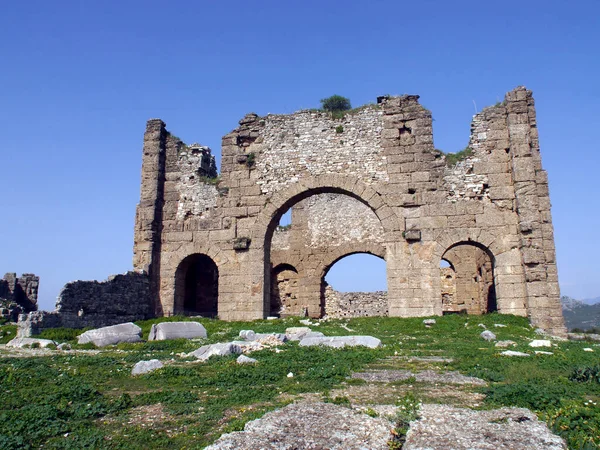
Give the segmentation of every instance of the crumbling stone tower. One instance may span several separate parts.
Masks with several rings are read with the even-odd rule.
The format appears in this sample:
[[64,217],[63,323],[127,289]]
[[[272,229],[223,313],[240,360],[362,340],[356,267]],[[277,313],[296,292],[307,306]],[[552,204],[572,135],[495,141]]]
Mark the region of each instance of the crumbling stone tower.
[[[485,109],[472,120],[468,157],[448,167],[445,155],[434,148],[431,113],[419,104],[418,96],[380,97],[377,104],[353,110],[339,120],[324,112],[302,111],[289,115],[247,116],[222,140],[222,172],[217,178],[210,149],[198,145],[188,146],[168,132],[162,120],[149,120],[144,138],[141,197],[136,213],[134,267],[149,273],[155,314],[193,314],[216,315],[225,320],[259,319],[272,314],[308,314],[314,317],[324,314],[324,274],[338,259],[353,253],[371,253],[386,260],[388,285],[387,310],[390,316],[425,316],[464,311],[476,314],[492,311],[529,316],[533,324],[557,334],[565,332],[560,302],[547,177],[541,164],[536,117],[532,93],[521,86],[507,94],[504,103]],[[281,215],[292,208],[292,228],[277,229]],[[448,267],[440,269],[442,259]]]

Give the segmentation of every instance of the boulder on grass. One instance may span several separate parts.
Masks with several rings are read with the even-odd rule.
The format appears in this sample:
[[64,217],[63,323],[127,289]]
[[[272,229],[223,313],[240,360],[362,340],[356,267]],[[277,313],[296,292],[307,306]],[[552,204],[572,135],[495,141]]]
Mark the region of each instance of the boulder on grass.
[[307,327],[291,327],[286,329],[285,335],[289,341],[300,341],[305,338],[312,337],[324,337],[325,335],[320,332],[316,332]]
[[164,365],[162,362],[156,359],[146,360],[140,361],[136,363],[132,370],[131,374],[135,376],[135,375],[139,375],[151,372],[158,369],[162,368]]
[[152,325],[148,339],[150,341],[158,340],[156,341],[182,338],[186,339],[203,338],[207,338],[207,333],[205,327],[201,324],[197,322],[165,322]]
[[25,348],[33,346],[41,348],[45,348],[49,345],[56,345],[55,341],[47,339],[43,339],[23,337],[18,337],[13,339],[6,344],[7,347],[20,348]]
[[124,342],[133,343],[142,341],[141,337],[142,331],[140,327],[130,322],[126,323],[110,326],[87,331],[78,336],[78,344],[92,343],[98,347],[103,347],[108,345],[112,345]]
[[488,330],[484,330],[479,336],[487,341],[491,341],[496,340],[496,335],[492,332]]
[[233,354],[241,354],[242,350],[240,346],[236,344],[232,343],[217,343],[203,346],[192,352],[187,355],[192,356],[197,358],[199,360],[204,361],[208,360],[212,356],[227,356]]

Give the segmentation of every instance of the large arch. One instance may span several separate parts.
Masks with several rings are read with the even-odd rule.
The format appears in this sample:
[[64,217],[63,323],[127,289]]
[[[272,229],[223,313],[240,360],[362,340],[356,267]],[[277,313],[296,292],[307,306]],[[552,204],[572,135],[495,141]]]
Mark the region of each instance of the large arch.
[[[270,309],[271,267],[270,257],[271,249],[271,242],[274,231],[284,213],[296,203],[316,194],[330,193],[346,195],[359,201],[371,209],[377,217],[384,231],[384,242],[391,242],[395,239],[401,238],[404,222],[400,221],[390,206],[386,204],[384,197],[371,187],[362,182],[357,177],[334,175],[329,176],[320,176],[303,179],[272,195],[259,216],[252,233],[253,246],[255,250],[255,257],[262,259],[263,273],[263,316]],[[314,298],[303,299],[308,309],[308,314],[312,316],[319,316],[321,312],[319,289],[314,294]],[[377,253],[381,254],[385,252],[378,248]]]
[[208,255],[201,253],[194,253],[183,259],[178,266],[175,275],[174,303],[173,308],[175,314],[192,315],[200,315],[206,317],[216,317],[218,314],[218,287],[219,271],[216,263]]

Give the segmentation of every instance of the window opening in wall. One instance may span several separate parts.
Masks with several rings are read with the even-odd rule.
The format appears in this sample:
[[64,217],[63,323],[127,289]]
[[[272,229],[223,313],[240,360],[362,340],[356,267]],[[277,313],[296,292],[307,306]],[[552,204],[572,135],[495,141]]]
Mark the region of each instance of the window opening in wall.
[[323,307],[323,315],[330,317],[353,317],[388,316],[386,261],[379,257],[365,253],[356,253],[342,258],[335,262],[324,275],[321,284],[321,300]]
[[292,224],[292,210],[290,207],[282,216],[278,224],[277,230],[286,230],[291,228]]

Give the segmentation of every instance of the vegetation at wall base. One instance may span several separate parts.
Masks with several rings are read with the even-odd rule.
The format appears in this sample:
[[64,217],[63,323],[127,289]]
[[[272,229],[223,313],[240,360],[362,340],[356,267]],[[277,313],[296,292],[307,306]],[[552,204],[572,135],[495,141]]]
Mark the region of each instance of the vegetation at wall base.
[[[436,318],[437,323],[430,328],[424,326],[421,318],[395,318],[381,317],[323,321],[314,329],[329,335],[365,334],[380,338],[385,346],[375,350],[359,347],[339,349],[300,347],[295,341],[281,346],[279,353],[266,349],[250,354],[259,362],[254,365],[238,365],[233,357],[211,358],[208,362],[199,363],[183,356],[204,344],[236,340],[241,329],[252,329],[258,332],[283,332],[287,327],[300,326],[299,318],[238,322],[182,317],[161,318],[138,322],[146,340],[152,324],[165,321],[194,320],[201,322],[208,331],[208,339],[193,341],[183,339],[126,344],[100,349],[76,344],[76,337],[82,330],[45,330],[40,337],[50,337],[71,343],[73,351],[35,349],[42,357],[0,357],[0,449],[47,448],[145,449],[150,448],[200,448],[211,443],[223,433],[243,429],[244,424],[305,394],[317,395],[341,406],[353,401],[352,396],[338,390],[365,387],[366,381],[348,378],[351,373],[379,367],[416,370],[415,357],[440,356],[453,360],[439,364],[439,370],[459,372],[486,380],[489,386],[468,388],[487,395],[480,407],[519,406],[530,408],[573,448],[591,449],[600,448],[600,383],[592,380],[598,359],[598,346],[590,353],[582,348],[593,346],[588,342],[559,342],[550,355],[535,354],[527,344],[538,337],[525,318],[495,314],[482,316],[451,315]],[[531,353],[529,358],[505,357],[495,345],[480,338],[480,323],[493,330],[499,340],[513,340],[518,344],[511,349]],[[403,384],[388,385],[410,390],[411,397],[399,396],[398,404],[439,401],[425,396],[422,386],[411,379]],[[166,363],[165,367],[149,374],[133,377],[130,370],[139,360],[158,359]],[[395,430],[399,441],[410,417],[399,417]],[[5,325],[0,327],[1,335],[10,326]]]

